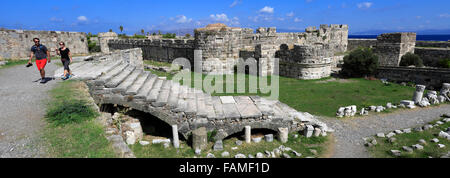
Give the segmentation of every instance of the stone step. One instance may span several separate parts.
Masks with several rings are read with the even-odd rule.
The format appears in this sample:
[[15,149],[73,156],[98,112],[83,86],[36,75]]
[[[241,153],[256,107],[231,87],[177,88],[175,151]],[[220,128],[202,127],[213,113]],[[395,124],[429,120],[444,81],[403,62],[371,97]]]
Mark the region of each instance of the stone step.
[[273,116],[274,114],[273,108],[270,106],[276,103],[276,101],[272,100],[270,100],[263,98],[259,96],[252,96],[250,97],[254,102],[255,104],[263,115],[269,116]]
[[204,118],[206,118],[208,113],[207,112],[206,110],[205,97],[203,92],[198,92],[197,90],[196,94],[197,106],[196,104],[197,108],[197,116]]
[[88,72],[94,67],[95,67],[93,63],[85,63],[87,64],[83,65],[75,71],[73,71],[74,76],[73,79],[81,79],[81,78],[84,74]]
[[109,72],[99,78],[94,81],[95,85],[101,86],[108,82],[117,75],[121,73],[123,71],[128,67],[128,64],[124,63],[121,64],[113,69]]
[[114,88],[116,87],[125,80],[128,76],[129,75],[135,70],[135,67],[133,66],[128,66],[128,67],[124,69],[124,70],[114,77],[104,85],[106,86],[104,87],[109,88]]
[[177,107],[178,103],[178,98],[180,94],[180,89],[181,87],[179,83],[177,82],[173,82],[168,101],[168,105],[170,109],[175,109]]
[[234,98],[236,102],[236,105],[240,114],[242,118],[257,118],[262,116],[262,114],[261,112],[254,103],[252,99],[251,101],[251,98],[247,96],[235,96]]
[[216,120],[217,118],[215,113],[213,104],[212,100],[212,96],[209,94],[205,94],[205,109],[207,113],[207,118],[211,120]]
[[154,74],[149,74],[149,76],[145,83],[144,84],[138,92],[134,97],[136,99],[146,99],[155,82],[158,78],[158,76]]
[[124,95],[127,89],[135,82],[138,77],[143,71],[138,69],[136,69],[121,82],[117,87],[112,90],[115,93],[122,93],[120,94]]
[[90,67],[85,69],[86,68],[83,68],[83,72],[75,76],[74,78],[83,80],[87,80],[88,76],[90,76],[90,74],[94,72],[99,70],[100,68],[104,67],[105,64],[100,62],[95,62],[97,63],[91,63],[94,64]]
[[275,114],[271,117],[274,119],[283,119],[287,118],[287,114],[276,104],[273,104],[272,106],[274,113]]
[[166,105],[168,101],[171,90],[171,86],[173,82],[169,80],[165,80],[162,86],[159,94],[155,102],[152,103],[153,106],[158,107],[162,107]]
[[237,104],[229,103],[222,103],[222,106],[224,113],[226,119],[239,119],[241,117],[236,105]]
[[86,75],[83,79],[84,80],[93,80],[107,73],[116,67],[121,64],[121,61],[108,61],[102,64],[103,66],[87,74]]
[[223,111],[223,108],[222,103],[219,97],[217,96],[212,96],[212,103],[214,108],[216,119],[225,119],[225,115]]
[[147,72],[145,71],[140,74],[137,79],[127,90],[125,94],[128,95],[136,95],[141,88],[142,86],[143,88],[144,84],[147,80],[150,75],[150,72]]
[[191,88],[188,88],[188,93],[186,101],[187,105],[185,112],[188,115],[195,115],[197,112],[197,103],[195,89]]
[[147,102],[153,103],[151,102],[155,102],[158,97],[160,91],[164,81],[167,81],[159,78],[158,78],[152,88],[148,94],[146,99],[147,101]]

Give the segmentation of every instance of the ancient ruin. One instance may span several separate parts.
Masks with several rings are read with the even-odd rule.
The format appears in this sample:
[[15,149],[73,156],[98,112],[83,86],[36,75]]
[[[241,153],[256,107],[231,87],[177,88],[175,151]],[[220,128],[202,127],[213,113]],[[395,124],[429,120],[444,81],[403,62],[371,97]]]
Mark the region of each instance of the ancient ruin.
[[[321,25],[318,29],[315,27],[308,27],[303,33],[277,33],[275,27],[265,28],[258,28],[254,34],[254,29],[234,27],[229,27],[223,24],[211,24],[203,28],[199,28],[194,30],[195,38],[190,40],[170,39],[119,39],[116,35],[109,33],[99,35],[101,43],[102,52],[107,52],[112,49],[128,49],[138,47],[142,49],[145,60],[152,60],[170,62],[177,58],[182,57],[193,61],[194,54],[194,50],[201,50],[203,61],[202,72],[207,73],[233,73],[238,58],[246,59],[250,58],[254,58],[263,66],[259,66],[261,75],[269,75],[273,73],[273,63],[272,59],[276,57],[280,57],[280,75],[290,77],[302,79],[316,79],[330,76],[331,68],[336,66],[340,59],[339,55],[347,51],[348,25]],[[221,68],[216,68],[217,64],[214,59],[222,62]],[[104,44],[107,40],[107,46]]]

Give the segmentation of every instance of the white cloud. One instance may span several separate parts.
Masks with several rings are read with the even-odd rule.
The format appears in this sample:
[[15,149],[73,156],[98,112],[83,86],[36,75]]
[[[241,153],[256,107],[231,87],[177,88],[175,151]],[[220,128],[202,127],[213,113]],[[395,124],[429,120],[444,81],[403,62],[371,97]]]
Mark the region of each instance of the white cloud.
[[294,15],[294,12],[289,12],[291,13],[287,13],[286,16],[291,17],[295,16]]
[[176,23],[190,23],[192,20],[192,18],[189,18],[189,19],[185,16],[184,15],[180,15],[176,17],[176,21],[173,17],[172,20],[175,20]]
[[228,22],[229,20],[226,14],[222,13],[223,14],[214,14],[216,15],[212,14],[211,13],[210,18],[216,21]]
[[302,22],[303,20],[299,18],[296,17],[294,20],[294,22]]
[[241,3],[243,1],[241,0],[234,0],[234,1],[230,6],[230,8],[232,8]]
[[448,13],[443,13],[445,14],[440,14],[439,17],[444,18],[450,18],[450,14]]
[[274,12],[274,8],[267,6],[263,7],[265,8],[260,9],[259,13],[260,12],[265,13],[273,13]]
[[87,17],[85,16],[80,16],[76,19],[81,22],[85,22],[88,21]]
[[365,2],[357,4],[357,7],[360,9],[365,9],[369,8],[374,4],[371,2]]

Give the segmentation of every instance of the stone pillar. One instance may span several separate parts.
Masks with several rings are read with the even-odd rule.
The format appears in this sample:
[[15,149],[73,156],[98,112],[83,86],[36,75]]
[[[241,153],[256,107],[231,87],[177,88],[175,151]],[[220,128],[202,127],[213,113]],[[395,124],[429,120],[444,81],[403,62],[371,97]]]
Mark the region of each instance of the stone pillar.
[[285,143],[288,141],[288,128],[278,128],[278,137],[280,141],[280,142]]
[[199,150],[203,150],[206,149],[207,145],[207,135],[206,128],[204,127],[200,127],[192,132],[192,145],[194,150],[199,149]]
[[247,143],[251,143],[251,127],[249,126],[245,126],[245,142]]
[[424,89],[425,91],[426,86],[422,85],[416,85],[416,90],[414,94],[413,99],[414,103],[417,104],[421,102],[423,97]]
[[314,131],[314,133],[313,133],[315,137],[319,137],[321,133],[321,129],[317,128],[315,128]]
[[311,125],[306,125],[306,129],[305,127],[304,132],[305,137],[309,138],[310,137],[313,135],[314,127]]
[[176,125],[172,125],[173,142],[173,144],[175,148],[179,148],[180,145],[179,142],[178,130],[178,126]]
[[98,34],[99,40],[101,51],[103,53],[108,53],[110,52],[108,44],[108,41],[114,39],[118,39],[118,35],[116,33],[112,32],[106,32],[104,33],[100,33]]

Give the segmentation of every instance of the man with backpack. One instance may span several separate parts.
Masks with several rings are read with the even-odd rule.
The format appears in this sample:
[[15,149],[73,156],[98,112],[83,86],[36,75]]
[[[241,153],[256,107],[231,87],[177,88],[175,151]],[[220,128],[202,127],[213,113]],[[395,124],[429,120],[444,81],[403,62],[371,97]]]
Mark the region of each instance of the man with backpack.
[[41,82],[39,83],[46,83],[45,74],[45,67],[47,63],[47,58],[49,64],[51,61],[50,57],[51,59],[50,53],[47,48],[43,45],[40,44],[40,42],[39,38],[34,38],[33,40],[35,44],[31,48],[30,58],[28,64],[29,66],[32,62],[33,55],[34,56],[36,56],[36,65],[38,69],[40,72],[41,78]]

